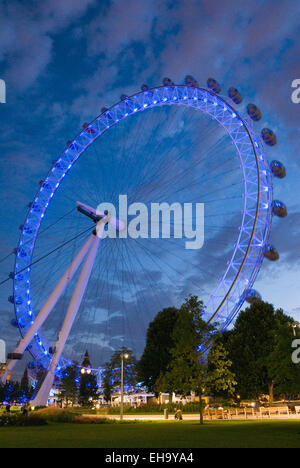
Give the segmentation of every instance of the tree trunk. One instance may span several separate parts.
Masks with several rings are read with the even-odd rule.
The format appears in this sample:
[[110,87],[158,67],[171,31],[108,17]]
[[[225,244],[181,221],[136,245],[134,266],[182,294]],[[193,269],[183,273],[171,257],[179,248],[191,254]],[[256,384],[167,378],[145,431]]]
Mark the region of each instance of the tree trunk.
[[272,403],[274,402],[274,382],[272,381],[273,382],[269,383],[268,388],[269,386],[269,402]]
[[203,410],[202,392],[200,392],[199,398],[200,400],[200,404],[199,402],[200,408],[200,425],[204,425]]

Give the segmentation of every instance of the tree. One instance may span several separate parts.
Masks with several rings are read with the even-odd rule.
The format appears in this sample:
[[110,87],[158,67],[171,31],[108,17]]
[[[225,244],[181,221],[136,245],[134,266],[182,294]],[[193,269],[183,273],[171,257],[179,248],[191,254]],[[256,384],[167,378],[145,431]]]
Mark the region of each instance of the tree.
[[107,403],[110,403],[113,391],[114,386],[113,385],[113,372],[111,368],[110,363],[106,363],[104,366],[104,369],[102,377],[102,385],[104,392],[104,397]]
[[274,393],[274,386],[283,389],[282,383],[287,371],[290,377],[292,373],[291,352],[292,330],[291,325],[294,320],[285,315],[282,310],[275,310],[273,305],[267,303],[256,299],[245,311],[242,311],[237,319],[233,330],[225,335],[224,346],[228,350],[230,359],[233,363],[232,370],[236,376],[237,384],[237,390],[242,398],[258,398],[261,394],[269,393],[271,403],[272,402]]
[[220,336],[216,335],[212,346],[210,350],[208,358],[207,379],[207,388],[212,395],[217,396],[221,395],[227,396],[231,396],[234,394],[236,383],[235,376],[231,370],[232,365],[232,361],[228,358],[229,354],[226,350],[223,344],[220,340]]
[[291,344],[294,339],[300,339],[300,333],[299,328],[295,329],[295,337],[293,334],[292,327],[293,319],[287,316],[280,310],[276,314],[277,322],[275,345],[267,360],[269,375],[274,383],[274,393],[277,395],[282,394],[286,394],[298,396],[300,387],[300,364],[293,363],[291,356]]
[[90,406],[94,400],[98,399],[98,389],[97,380],[96,376],[91,373],[86,373],[81,375],[80,379],[79,400],[80,404],[83,406]]
[[173,349],[171,350],[172,360],[169,364],[167,372],[158,379],[156,389],[174,391],[183,395],[188,395],[193,391],[199,395],[200,403],[200,423],[203,424],[203,411],[202,398],[208,382],[207,373],[207,365],[205,361],[205,348],[208,344],[214,327],[203,320],[203,303],[195,296],[190,296],[181,307],[179,313],[172,336],[174,345]]
[[155,391],[155,385],[160,376],[165,373],[172,359],[171,351],[174,347],[173,334],[174,328],[179,315],[178,309],[170,307],[164,309],[158,313],[153,322],[150,323],[147,333],[146,345],[142,356],[138,364],[138,378],[147,388],[149,392]]
[[115,387],[121,387],[121,355],[128,355],[128,359],[124,359],[124,384],[129,387],[135,387],[137,383],[137,363],[136,359],[131,350],[127,349],[126,347],[122,347],[122,348],[114,353],[111,359],[110,363],[110,367],[112,371],[113,385]]
[[109,362],[105,364],[103,375],[103,381],[102,385],[104,389],[105,398],[107,402],[111,400],[112,391],[116,388],[120,388],[121,384],[121,355],[128,355],[128,359],[124,359],[124,385],[128,387],[135,387],[137,383],[137,363],[136,359],[131,350],[124,347],[115,352]]
[[78,382],[79,384],[78,375],[78,367],[75,363],[74,365],[67,366],[64,370],[62,378],[60,384],[60,389],[62,400],[64,400],[67,406],[71,401],[72,406],[77,402],[78,396]]
[[30,399],[32,395],[33,391],[32,387],[30,385],[28,375],[28,369],[26,368],[23,375],[20,386],[20,391],[19,400],[22,402],[28,402]]
[[0,402],[3,402],[12,404],[18,402],[20,394],[20,384],[19,382],[9,381],[10,382],[6,382],[6,384],[2,385],[0,385]]

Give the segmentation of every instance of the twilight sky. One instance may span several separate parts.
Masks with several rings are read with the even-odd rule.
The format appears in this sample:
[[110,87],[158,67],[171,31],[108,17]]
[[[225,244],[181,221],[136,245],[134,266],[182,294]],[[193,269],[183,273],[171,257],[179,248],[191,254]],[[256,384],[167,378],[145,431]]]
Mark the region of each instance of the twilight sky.
[[[300,186],[299,131],[300,105],[291,103],[292,81],[300,76],[300,3],[296,0],[257,1],[163,0],[53,0],[33,1],[25,6],[24,2],[15,0],[0,0],[0,77],[7,82],[7,105],[0,104],[1,131],[0,142],[0,182],[1,200],[0,261],[17,246],[20,226],[24,221],[28,204],[36,193],[39,181],[44,178],[52,163],[64,149],[65,143],[77,134],[84,122],[89,122],[99,114],[101,107],[116,103],[122,93],[131,94],[138,91],[144,82],[157,87],[164,76],[169,76],[180,85],[186,74],[194,75],[202,87],[210,75],[220,81],[224,95],[230,86],[238,87],[244,99],[242,111],[248,102],[255,102],[261,109],[264,118],[254,128],[270,127],[277,133],[278,142],[276,147],[267,149],[269,159],[279,159],[286,164],[288,175],[283,181],[275,180],[275,198],[285,201],[289,212],[289,218],[274,221],[271,238],[282,258],[277,264],[264,263],[255,286],[265,299],[300,320],[300,301],[299,282]],[[18,331],[9,325],[14,309],[7,301],[12,286],[9,282],[0,288],[0,337],[7,340],[10,349],[19,338]],[[0,278],[4,279],[13,268],[14,257],[0,263]],[[105,356],[113,349],[108,345]]]

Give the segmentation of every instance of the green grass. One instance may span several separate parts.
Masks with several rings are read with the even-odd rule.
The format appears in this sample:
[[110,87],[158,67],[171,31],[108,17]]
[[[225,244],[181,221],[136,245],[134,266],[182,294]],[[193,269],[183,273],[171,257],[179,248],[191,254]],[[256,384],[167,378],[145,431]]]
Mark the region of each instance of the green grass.
[[219,448],[223,447],[242,448],[300,448],[300,420],[284,421],[248,421],[244,422],[236,421],[232,422],[224,421],[207,422],[202,428],[196,421],[182,422],[140,422],[136,424],[92,425],[60,424],[51,424],[45,427],[21,428],[0,428],[0,448],[138,448]]

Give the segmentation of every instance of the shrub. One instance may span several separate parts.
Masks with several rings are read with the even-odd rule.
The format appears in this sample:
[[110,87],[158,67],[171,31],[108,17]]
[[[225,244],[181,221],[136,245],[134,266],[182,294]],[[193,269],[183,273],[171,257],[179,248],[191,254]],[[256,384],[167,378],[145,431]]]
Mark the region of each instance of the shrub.
[[103,417],[83,416],[77,416],[73,419],[73,423],[80,424],[114,424],[117,422],[116,420]]
[[76,416],[73,420],[72,422],[76,424],[135,424],[139,421],[119,421],[119,420],[102,417],[90,416]]
[[0,416],[0,427],[8,427],[12,426],[17,427],[17,426],[21,427],[32,426],[42,426],[47,425],[47,421],[44,419],[38,416],[34,415],[24,416],[20,414],[11,415],[13,414],[9,415],[4,415]]
[[49,422],[54,423],[70,423],[74,420],[73,419],[79,414],[71,410],[55,408],[45,408],[34,412],[34,417],[38,416]]

